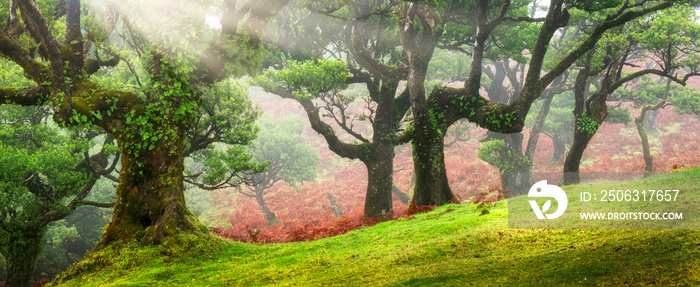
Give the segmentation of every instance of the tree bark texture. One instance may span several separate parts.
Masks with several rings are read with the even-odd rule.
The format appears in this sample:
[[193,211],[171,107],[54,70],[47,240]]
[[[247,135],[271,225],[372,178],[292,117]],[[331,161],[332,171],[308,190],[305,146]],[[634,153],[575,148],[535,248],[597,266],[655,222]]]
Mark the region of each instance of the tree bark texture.
[[574,131],[574,139],[572,145],[567,154],[563,167],[563,185],[579,184],[580,180],[579,168],[582,156],[588,144],[607,115],[607,107],[606,100],[608,92],[609,81],[607,77],[603,80],[603,84],[599,91],[585,99],[587,88],[589,84],[588,80],[591,74],[598,74],[590,72],[591,57],[589,53],[588,61],[585,67],[580,70],[575,81],[574,92],[575,101],[574,116],[575,120]]
[[184,161],[182,157],[182,151],[185,137],[184,132],[172,143],[161,141],[155,149],[136,156],[133,151],[124,147],[124,143],[120,142],[122,164],[117,191],[117,197],[112,221],[107,227],[97,248],[102,248],[114,242],[124,240],[132,237],[145,244],[157,244],[166,238],[182,232],[205,232],[199,224],[195,216],[186,208],[184,195],[183,180]]
[[259,192],[255,191],[255,198],[260,208],[266,219],[266,225],[268,226],[279,223],[281,222],[277,220],[275,213],[270,210],[265,201],[263,197],[263,193],[262,190]]
[[393,167],[394,145],[390,143],[385,143],[375,142],[369,158],[363,161],[367,169],[368,182],[367,187],[365,201],[365,216],[370,218],[377,217],[391,218],[393,212],[392,199]]

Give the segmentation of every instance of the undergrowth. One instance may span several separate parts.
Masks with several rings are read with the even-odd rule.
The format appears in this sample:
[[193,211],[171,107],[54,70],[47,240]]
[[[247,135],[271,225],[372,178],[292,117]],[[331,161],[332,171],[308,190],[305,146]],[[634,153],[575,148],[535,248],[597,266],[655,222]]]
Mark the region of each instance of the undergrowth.
[[[301,226],[284,223],[279,224],[262,228],[250,228],[250,226],[246,226],[246,233],[242,234],[232,229],[225,229],[218,227],[210,227],[211,232],[224,238],[239,242],[265,244],[309,241],[341,235],[356,229],[373,226],[383,221],[381,217],[373,218],[367,218],[357,209],[353,213],[341,217],[337,219],[331,219],[327,223],[320,225],[305,224]],[[395,220],[403,218],[410,218],[415,214],[431,211],[435,209],[435,206],[417,206],[413,203],[406,211],[389,215],[391,220]]]

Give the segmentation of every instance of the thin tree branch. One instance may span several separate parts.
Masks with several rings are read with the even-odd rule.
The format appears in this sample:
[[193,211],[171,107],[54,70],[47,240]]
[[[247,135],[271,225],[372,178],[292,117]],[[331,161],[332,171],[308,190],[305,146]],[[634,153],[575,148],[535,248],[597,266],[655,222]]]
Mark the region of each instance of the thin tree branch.
[[81,205],[86,205],[98,207],[103,208],[112,208],[116,204],[115,202],[107,203],[98,202],[92,201],[82,200],[78,202]]

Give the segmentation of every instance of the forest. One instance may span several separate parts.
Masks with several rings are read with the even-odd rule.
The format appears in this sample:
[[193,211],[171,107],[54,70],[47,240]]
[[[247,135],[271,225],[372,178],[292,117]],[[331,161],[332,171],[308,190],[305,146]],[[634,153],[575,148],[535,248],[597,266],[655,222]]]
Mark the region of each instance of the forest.
[[[699,285],[700,219],[694,209],[700,202],[700,0],[256,0],[0,0],[0,286],[260,286],[264,285],[415,286],[464,286]],[[587,211],[645,215],[654,211],[682,212],[682,220],[635,221],[628,218],[592,225],[573,225]],[[557,188],[568,202],[526,200],[546,196],[540,188]],[[554,207],[563,217],[536,220]]]

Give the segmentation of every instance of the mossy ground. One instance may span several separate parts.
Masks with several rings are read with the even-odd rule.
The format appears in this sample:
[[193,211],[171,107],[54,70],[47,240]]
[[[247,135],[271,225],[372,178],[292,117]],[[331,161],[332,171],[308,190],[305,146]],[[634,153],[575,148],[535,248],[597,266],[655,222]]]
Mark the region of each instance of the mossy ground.
[[[262,245],[245,244],[212,238],[182,238],[166,247],[129,245],[118,249],[109,248],[91,255],[80,264],[73,267],[73,278],[62,282],[61,286],[257,286],[263,285],[302,286],[334,285],[343,286],[416,286],[423,285],[446,286],[576,286],[589,285],[608,286],[643,285],[676,286],[700,285],[700,231],[694,230],[520,230],[507,228],[507,203],[501,202],[485,207],[491,212],[482,216],[482,210],[474,205],[446,205],[429,213],[417,215],[413,218],[382,223],[372,227],[356,230],[345,235],[308,242]],[[682,172],[661,178],[664,184],[677,183],[687,185]],[[700,183],[696,182],[692,190],[700,191]],[[596,188],[595,184],[573,188]],[[653,184],[656,178],[646,179]]]

